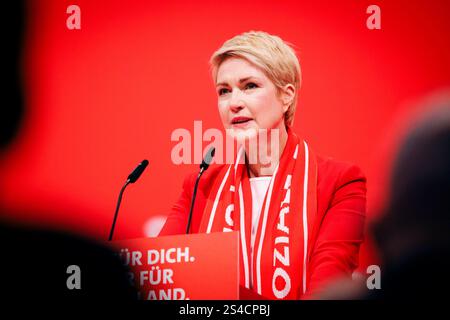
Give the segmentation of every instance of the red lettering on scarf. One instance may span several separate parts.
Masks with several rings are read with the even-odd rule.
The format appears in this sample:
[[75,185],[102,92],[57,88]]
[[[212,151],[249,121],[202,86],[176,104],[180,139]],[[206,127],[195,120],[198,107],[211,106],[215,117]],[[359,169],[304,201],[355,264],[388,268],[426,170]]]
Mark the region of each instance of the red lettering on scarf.
[[[226,225],[223,229],[223,232],[233,232],[234,222],[232,218],[232,214],[234,211],[234,204],[232,203],[226,207],[225,216],[225,220],[227,227]],[[230,192],[234,192],[235,190],[234,186],[232,185],[230,188]]]
[[[278,230],[286,234],[288,236],[277,236],[275,239],[273,257],[273,266],[277,267],[274,271],[272,279],[272,291],[276,298],[281,299],[285,297],[289,294],[291,287],[291,279],[289,275],[283,267],[288,267],[290,264],[289,241],[289,229],[285,223],[285,215],[289,213],[291,176],[287,175],[284,187],[286,194],[280,206],[281,209],[278,217],[277,230]],[[281,266],[277,266],[277,264],[281,264]]]

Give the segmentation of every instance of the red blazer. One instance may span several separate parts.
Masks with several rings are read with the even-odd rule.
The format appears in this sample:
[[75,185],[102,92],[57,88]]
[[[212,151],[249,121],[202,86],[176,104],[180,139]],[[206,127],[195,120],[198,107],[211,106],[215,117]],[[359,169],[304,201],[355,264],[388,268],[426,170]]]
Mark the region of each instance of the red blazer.
[[[323,158],[318,155],[317,208],[317,213],[308,247],[312,248],[308,269],[307,291],[304,298],[309,297],[325,286],[327,282],[342,276],[350,276],[358,265],[359,247],[363,241],[366,204],[366,179],[359,167],[343,162],[339,162],[330,158]],[[181,234],[185,233],[194,185],[198,173],[193,173],[185,179],[181,196],[173,207],[160,234],[165,235]],[[212,165],[203,175],[199,183],[191,224],[191,233],[197,233],[208,197],[213,197],[210,192],[213,183],[221,169],[221,165]]]

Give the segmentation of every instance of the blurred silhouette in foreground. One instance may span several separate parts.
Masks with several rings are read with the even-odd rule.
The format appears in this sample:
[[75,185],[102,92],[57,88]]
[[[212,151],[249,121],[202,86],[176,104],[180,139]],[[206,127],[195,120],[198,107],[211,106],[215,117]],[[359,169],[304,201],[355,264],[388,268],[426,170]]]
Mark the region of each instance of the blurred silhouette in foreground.
[[[127,301],[136,299],[136,293],[128,278],[128,270],[124,267],[119,258],[108,246],[74,235],[27,226],[24,222],[13,224],[2,219],[0,223],[0,242],[2,246],[2,258],[0,266],[0,291],[3,301],[45,301],[52,302],[56,300],[69,302],[114,300]],[[7,30],[7,37],[3,47],[4,56],[1,61],[4,80],[2,84],[4,90],[1,123],[1,156],[7,155],[12,142],[19,132],[21,121],[25,111],[20,70],[25,17],[25,7],[23,1],[11,1],[3,8],[9,19],[2,19],[3,30]],[[2,208],[0,203],[0,217],[14,215],[10,211]],[[79,278],[74,275],[78,272],[69,268],[74,265],[80,268]],[[75,289],[78,283],[81,289]]]
[[420,110],[427,110],[410,127],[396,152],[389,180],[388,201],[378,221],[373,224],[371,230],[377,244],[382,261],[381,270],[381,289],[368,290],[366,279],[361,278],[357,280],[335,282],[319,299],[371,299],[394,300],[417,300],[430,299],[437,300],[447,298],[440,294],[450,288],[450,279],[446,273],[450,268],[450,91],[429,96],[419,104]]
[[432,97],[422,104],[427,111],[410,131],[401,145],[393,166],[390,183],[390,199],[382,219],[374,227],[373,232],[384,263],[381,270],[382,278],[382,290],[374,290],[369,297],[391,299],[437,299],[442,289],[450,288],[450,279],[446,273],[450,268],[450,93]]

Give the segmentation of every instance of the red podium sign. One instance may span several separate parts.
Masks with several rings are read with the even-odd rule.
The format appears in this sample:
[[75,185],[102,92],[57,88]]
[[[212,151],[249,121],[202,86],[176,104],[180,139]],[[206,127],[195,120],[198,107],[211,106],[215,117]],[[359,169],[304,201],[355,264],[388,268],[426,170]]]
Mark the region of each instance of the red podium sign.
[[145,300],[235,300],[239,299],[239,245],[238,232],[231,232],[221,233],[167,236],[155,238],[144,238],[116,241],[112,242],[113,247],[118,251],[125,264],[132,270],[131,277],[139,291],[140,299]]

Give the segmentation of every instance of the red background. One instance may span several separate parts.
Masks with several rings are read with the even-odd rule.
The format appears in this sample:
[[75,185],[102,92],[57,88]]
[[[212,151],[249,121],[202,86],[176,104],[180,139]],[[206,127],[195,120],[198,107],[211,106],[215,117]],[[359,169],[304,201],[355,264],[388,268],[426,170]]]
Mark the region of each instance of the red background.
[[[166,214],[180,193],[183,177],[198,167],[193,165],[174,165],[171,160],[171,149],[176,143],[169,139],[173,130],[183,127],[193,132],[193,120],[203,120],[203,130],[221,127],[208,61],[211,53],[230,37],[248,30],[265,30],[295,44],[303,71],[303,86],[300,92],[294,130],[303,135],[316,152],[360,165],[368,177],[369,222],[376,215],[384,186],[382,177],[389,158],[383,149],[397,137],[391,129],[395,118],[406,118],[412,101],[431,91],[450,85],[449,1],[253,1],[249,2],[237,1],[131,1],[93,0],[62,1],[30,1],[28,31],[24,53],[24,73],[27,108],[21,133],[6,156],[2,158],[0,186],[3,206],[7,208],[13,220],[54,226],[103,239],[108,235],[119,190],[129,172],[144,158],[150,161],[149,167],[138,182],[127,189],[120,213],[115,234],[117,240],[144,236],[144,224],[150,217]],[[68,30],[66,7],[76,3],[81,9],[81,30]],[[376,3],[381,9],[381,30],[368,30],[366,7]],[[370,263],[372,250],[366,244],[363,249],[362,264]]]

